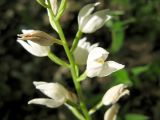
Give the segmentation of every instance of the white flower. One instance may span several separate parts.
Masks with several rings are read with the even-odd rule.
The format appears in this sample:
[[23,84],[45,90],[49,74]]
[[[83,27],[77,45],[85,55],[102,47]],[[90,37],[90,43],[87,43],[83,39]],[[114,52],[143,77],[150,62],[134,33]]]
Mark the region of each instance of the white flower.
[[[18,42],[29,52],[33,55],[40,57],[42,57],[47,56],[49,51],[50,51],[50,47],[49,46],[45,46],[39,45],[39,44],[34,42],[30,40],[26,40],[26,41],[20,39],[22,38],[18,38],[17,41]],[[22,30],[22,33],[27,34],[32,32],[35,30]]]
[[80,11],[78,16],[78,20],[79,28],[82,32],[87,33],[92,33],[101,28],[105,23],[107,21],[112,17],[108,15],[107,14],[108,9],[107,11],[107,9],[98,11],[94,13],[92,13],[94,10],[96,6],[100,4],[98,1],[97,3],[91,4],[89,4],[83,7]]
[[104,49],[100,47],[97,47],[95,48],[89,53],[87,61],[87,68],[86,70],[87,76],[92,78],[93,77],[97,77],[95,76],[102,77],[107,76],[112,73],[125,67],[124,66],[124,65],[118,63],[113,61],[106,61],[107,58],[109,53]]
[[119,105],[117,104],[112,105],[105,113],[104,116],[104,120],[116,120],[117,118],[117,114],[119,109]]
[[34,86],[35,84],[36,89],[40,90],[43,93],[50,98],[39,98],[33,99],[28,102],[28,104],[37,104],[44,105],[51,108],[55,108],[60,106],[66,102],[66,101],[69,97],[68,98],[69,93],[63,86],[58,83],[54,83],[40,82],[33,82]]
[[73,53],[74,59],[75,57],[75,62],[79,65],[85,65],[87,62],[87,58],[90,51],[94,48],[98,46],[98,43],[96,43],[92,45],[88,42],[86,40],[88,39],[85,37],[80,40],[79,41],[79,42],[76,48]]
[[129,95],[129,90],[127,89],[127,85],[122,84],[118,84],[120,85],[117,85],[109,89],[105,94],[102,99],[102,103],[105,105],[115,104],[119,99],[125,95]]

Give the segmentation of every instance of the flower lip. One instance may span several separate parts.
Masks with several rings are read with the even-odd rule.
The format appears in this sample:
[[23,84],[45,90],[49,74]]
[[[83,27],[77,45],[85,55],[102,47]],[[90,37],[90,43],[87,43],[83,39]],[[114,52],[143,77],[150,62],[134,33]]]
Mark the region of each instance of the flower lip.
[[105,105],[109,105],[114,104],[122,97],[126,95],[129,95],[129,90],[127,89],[127,85],[123,84],[119,84],[115,86],[114,86],[108,90],[105,94],[102,99],[102,103]]
[[106,61],[106,60],[108,56],[109,52],[104,49],[100,47],[96,47],[92,50],[91,50],[88,56],[87,62],[87,66],[86,70],[87,76],[91,78],[94,77],[98,76],[99,77],[104,77],[110,75],[110,74],[119,70],[125,67],[124,66],[124,65],[118,63],[113,61]]

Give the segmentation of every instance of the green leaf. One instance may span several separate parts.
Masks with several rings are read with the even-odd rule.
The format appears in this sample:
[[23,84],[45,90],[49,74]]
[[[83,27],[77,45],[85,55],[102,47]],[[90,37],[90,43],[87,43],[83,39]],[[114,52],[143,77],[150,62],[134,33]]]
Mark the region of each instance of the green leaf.
[[133,113],[130,113],[125,116],[125,120],[149,120],[149,117],[145,116],[145,115]]
[[137,76],[142,73],[148,70],[149,68],[149,66],[147,65],[143,66],[140,66],[132,68],[131,70],[134,75]]
[[115,21],[117,22],[114,22],[111,28],[112,36],[112,37],[111,52],[114,53],[118,52],[122,46],[124,42],[125,35],[124,30],[123,22],[119,21]]
[[122,83],[125,84],[132,85],[132,82],[129,77],[127,70],[123,69],[121,70],[120,70],[112,74],[115,80],[114,79],[113,84],[118,84]]

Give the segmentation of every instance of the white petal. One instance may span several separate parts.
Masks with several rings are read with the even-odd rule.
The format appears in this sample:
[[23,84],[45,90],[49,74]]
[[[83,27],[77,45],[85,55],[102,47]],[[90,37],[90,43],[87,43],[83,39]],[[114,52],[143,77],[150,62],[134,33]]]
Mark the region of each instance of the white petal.
[[60,100],[61,101],[65,101],[66,100],[66,96],[68,92],[63,86],[57,83],[43,83],[41,81],[39,85],[38,83],[34,84],[36,87],[38,89],[46,95],[51,98],[58,101]]
[[85,37],[81,39],[80,39],[78,43],[77,48],[74,50],[73,55],[75,59],[76,64],[81,65],[85,65],[87,62],[88,55],[90,51],[94,48],[98,46],[98,43],[96,43],[92,45],[91,46],[90,42],[85,41],[88,39]]
[[41,56],[47,56],[50,49],[50,47],[48,46],[42,46],[36,43],[29,40],[28,41],[28,42],[32,47],[37,54]]
[[89,53],[90,52],[95,48],[99,46],[99,43],[94,43],[96,44],[91,45],[89,49]]
[[62,101],[57,101],[52,99],[42,98],[35,98],[37,99],[33,99],[28,102],[28,104],[35,104],[44,105],[50,108],[56,108],[62,105],[63,104],[65,103]]
[[77,48],[74,50],[73,54],[76,64],[81,65],[85,65],[87,61],[87,58],[89,53],[90,43],[86,41],[88,39],[85,37],[81,39],[80,39],[78,43]]
[[115,72],[125,67],[124,66],[124,65],[118,63],[113,61],[109,61],[105,62],[105,64],[103,66],[102,70],[98,76],[101,77],[107,76],[114,72]]
[[94,11],[95,7],[96,6],[100,4],[98,1],[97,3],[91,4],[89,4],[83,7],[80,11],[78,15],[78,23],[80,26],[81,29],[81,25],[84,19],[88,16]]
[[33,83],[35,87],[41,85],[46,84],[48,82],[40,81],[34,81]]
[[116,120],[117,118],[117,114],[119,109],[119,105],[117,104],[114,105],[105,112],[104,116],[104,120]]
[[107,15],[107,11],[109,10],[102,10],[97,12],[96,12],[92,15],[89,16],[84,19],[81,26],[82,26],[82,32],[87,33],[92,33],[96,31],[102,27],[105,23],[106,21],[110,19],[110,16]]
[[102,99],[102,103],[105,105],[115,104],[121,97],[125,95],[129,95],[129,90],[128,90],[126,85],[124,84],[120,84],[115,86],[114,86],[108,90],[105,94]]
[[89,62],[91,63],[87,63],[87,67],[86,72],[87,76],[91,78],[94,77],[99,76],[103,68],[103,64],[102,64],[95,62]]
[[35,30],[30,30],[22,29],[22,33],[25,34],[31,33]]
[[18,42],[29,52],[33,55],[35,56],[42,57],[47,56],[50,49],[50,47],[48,46],[41,46],[33,42],[28,40],[27,42],[26,42],[22,40],[17,40],[17,42]]
[[87,58],[89,53],[87,49],[86,48],[78,47],[74,50],[73,54],[76,64],[81,65],[85,65],[87,61]]
[[53,12],[54,12],[54,16],[55,14],[56,16],[58,7],[57,4],[57,0],[50,0],[51,7]]
[[93,61],[95,61],[99,59],[103,59],[105,61],[108,56],[109,52],[104,49],[100,47],[95,47],[97,48],[92,49],[89,54],[88,56],[87,63],[88,64]]

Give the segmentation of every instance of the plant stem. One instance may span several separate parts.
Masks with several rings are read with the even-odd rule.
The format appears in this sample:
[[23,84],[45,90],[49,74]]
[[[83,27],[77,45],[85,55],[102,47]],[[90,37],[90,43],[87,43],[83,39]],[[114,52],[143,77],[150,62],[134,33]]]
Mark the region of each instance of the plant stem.
[[[68,107],[75,116],[80,120],[85,120],[85,119],[77,109],[71,106]],[[66,106],[68,106],[67,104]]]
[[[52,16],[52,21],[50,22],[53,22],[56,26],[57,27],[59,36],[63,43],[63,46],[69,60],[70,64],[70,69],[74,84],[80,101],[80,106],[83,113],[86,119],[87,120],[91,120],[91,118],[89,114],[83,98],[83,95],[80,84],[77,80],[78,76],[77,77],[75,67],[76,65],[74,61],[70,51],[69,48],[68,44],[66,40],[62,29],[58,21],[55,20],[53,12],[50,8],[49,11]],[[50,4],[49,0],[48,1],[49,6]]]
[[94,107],[89,110],[89,113],[90,115],[94,113],[99,109],[101,108],[103,104],[102,105],[102,101],[99,102],[99,103],[94,106]]
[[50,51],[49,50],[48,56],[52,61],[62,66],[69,67],[69,66],[66,62],[62,60],[53,53]]
[[79,30],[78,31],[73,41],[72,47],[70,51],[72,52],[70,53],[73,53],[78,44],[79,40],[83,33]]
[[70,65],[71,69],[70,69],[74,84],[78,95],[80,100],[80,106],[82,111],[86,118],[86,120],[91,120],[90,116],[89,115],[88,111],[84,102],[83,95],[80,84],[79,83],[77,80],[78,76],[77,78],[75,67],[75,63],[71,54],[67,43],[62,30],[58,22],[56,22],[57,28],[58,28],[60,37],[63,42],[63,46],[64,48],[68,58],[71,66]]

